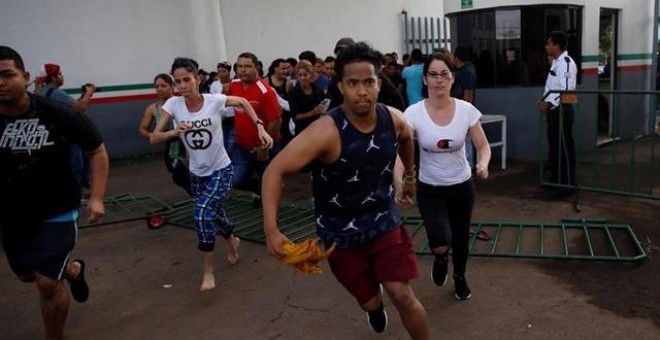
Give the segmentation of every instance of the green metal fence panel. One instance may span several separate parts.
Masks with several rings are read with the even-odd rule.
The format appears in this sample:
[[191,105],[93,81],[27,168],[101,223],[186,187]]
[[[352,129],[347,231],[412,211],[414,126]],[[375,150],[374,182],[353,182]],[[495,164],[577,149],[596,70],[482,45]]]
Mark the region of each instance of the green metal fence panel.
[[[263,230],[262,208],[252,208],[252,198],[241,195],[231,195],[224,201],[224,206],[235,227],[234,234],[241,239],[266,244],[266,239]],[[310,207],[299,205],[282,205],[278,213],[278,218],[280,230],[293,242],[298,242],[311,237],[316,237],[316,224],[313,211]],[[173,225],[186,228],[194,229],[194,222],[192,218],[192,212],[194,208],[194,204],[190,199],[172,204],[173,211],[167,218],[167,222]]]
[[79,228],[85,228],[120,223],[143,219],[146,220],[153,216],[169,214],[173,212],[173,208],[169,205],[151,196],[138,196],[131,194],[120,194],[120,195],[109,197],[104,200],[105,216],[99,221],[95,223],[89,224],[85,222],[87,217],[86,208],[88,200],[83,200],[82,205]]
[[[658,200],[660,199],[660,171],[657,171],[660,155],[656,150],[660,144],[660,138],[656,130],[656,125],[660,115],[654,106],[659,91],[603,91],[579,90],[577,91],[552,91],[548,93],[573,94],[577,95],[577,103],[573,105],[574,111],[573,135],[576,149],[576,170],[577,184],[573,186],[562,184],[557,180],[552,182],[548,179],[549,172],[556,172],[563,166],[559,157],[560,164],[554,164],[547,168],[548,149],[544,115],[539,115],[539,127],[538,148],[540,164],[539,171],[539,179],[542,185],[560,188],[572,188],[580,190]],[[564,119],[564,109],[560,107],[560,119]],[[562,141],[560,128],[559,144]],[[560,153],[562,148],[557,148]]]
[[[559,223],[482,222],[472,223],[471,236],[469,242],[470,256],[504,257],[538,259],[585,260],[627,262],[635,262],[643,260],[647,257],[646,252],[629,224],[609,224],[602,220],[565,220]],[[431,255],[423,228],[423,221],[418,216],[407,216],[404,220],[406,226],[412,230],[413,239],[416,245],[416,252],[421,255]],[[491,240],[487,241],[478,240],[478,231],[484,231],[492,235]]]

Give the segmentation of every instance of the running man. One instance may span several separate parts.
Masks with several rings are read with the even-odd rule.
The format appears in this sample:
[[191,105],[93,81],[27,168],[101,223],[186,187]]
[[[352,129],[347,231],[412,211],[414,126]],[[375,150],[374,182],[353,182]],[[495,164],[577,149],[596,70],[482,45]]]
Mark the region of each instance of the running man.
[[[384,309],[381,286],[386,291],[399,313],[406,329],[413,339],[429,339],[426,312],[411,288],[409,280],[419,277],[419,270],[411,240],[395,207],[393,180],[393,170],[398,151],[407,172],[413,171],[413,139],[401,112],[395,109],[376,103],[381,84],[378,74],[382,57],[367,44],[357,43],[349,46],[339,54],[336,60],[337,85],[343,96],[343,104],[324,115],[304,130],[271,162],[264,175],[262,188],[264,225],[269,253],[279,260],[284,256],[283,245],[289,239],[278,230],[277,212],[281,197],[283,178],[300,170],[312,162],[313,172],[313,191],[318,235],[328,248],[333,242],[338,246],[328,260],[332,271],[337,279],[354,297],[367,314],[368,323],[375,332],[382,333],[387,327],[387,315]],[[402,199],[410,203],[414,194],[414,182],[404,181]]]
[[[71,146],[75,145],[90,155],[91,180],[91,191],[88,206],[88,223],[97,222],[104,214],[103,200],[108,172],[108,156],[100,135],[93,123],[81,112],[43,97],[27,93],[26,89],[30,76],[26,71],[21,56],[10,47],[0,45],[0,149],[0,187],[3,193],[0,197],[0,234],[3,248],[11,268],[22,282],[36,282],[45,329],[45,339],[62,339],[69,308],[69,297],[62,279],[69,281],[72,297],[78,302],[85,302],[90,294],[85,278],[85,262],[79,259],[70,261],[72,251],[76,243],[78,211],[80,207],[81,189],[69,164]],[[30,213],[23,213],[27,208]]]

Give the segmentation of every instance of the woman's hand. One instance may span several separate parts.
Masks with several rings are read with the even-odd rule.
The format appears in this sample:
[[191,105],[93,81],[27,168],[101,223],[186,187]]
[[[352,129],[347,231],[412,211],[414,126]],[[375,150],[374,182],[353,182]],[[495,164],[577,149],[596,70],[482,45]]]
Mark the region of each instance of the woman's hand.
[[475,167],[477,176],[482,179],[487,179],[489,176],[488,166],[484,164],[480,163],[477,163]]

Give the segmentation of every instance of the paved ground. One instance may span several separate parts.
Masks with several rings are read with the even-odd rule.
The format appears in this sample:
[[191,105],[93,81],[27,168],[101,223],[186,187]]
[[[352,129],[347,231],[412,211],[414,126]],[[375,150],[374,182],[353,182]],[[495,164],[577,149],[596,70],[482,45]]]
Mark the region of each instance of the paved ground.
[[[91,298],[86,304],[72,304],[67,327],[67,339],[408,339],[393,306],[385,304],[391,321],[385,335],[372,334],[366,324],[365,318],[352,299],[335,281],[330,273],[305,278],[268,257],[264,245],[242,242],[240,263],[232,269],[220,260],[217,264],[218,289],[209,293],[199,294],[201,263],[194,233],[190,230],[168,226],[155,230],[148,229],[141,221],[80,230],[79,243],[74,256],[87,259]],[[660,265],[657,246],[648,245],[655,255],[643,263],[633,264],[489,258],[470,258],[467,275],[474,297],[465,303],[454,300],[452,286],[436,288],[429,279],[431,257],[419,257],[424,277],[413,282],[416,293],[427,309],[433,339],[660,339]],[[641,239],[660,245],[660,204],[643,200],[588,194],[582,196],[582,213],[575,213],[567,202],[547,199],[537,188],[534,168],[524,164],[513,164],[504,172],[496,172],[492,180],[478,183],[475,220],[503,221],[556,222],[563,218],[604,218],[611,222],[631,224]],[[39,339],[42,329],[35,289],[14,279],[3,256],[0,260],[0,339]],[[109,194],[128,192],[150,194],[170,202],[183,198],[182,191],[170,184],[159,157],[112,164]],[[287,183],[287,200],[306,202],[309,196],[308,178],[297,176]],[[225,249],[222,245],[217,252],[222,255]]]

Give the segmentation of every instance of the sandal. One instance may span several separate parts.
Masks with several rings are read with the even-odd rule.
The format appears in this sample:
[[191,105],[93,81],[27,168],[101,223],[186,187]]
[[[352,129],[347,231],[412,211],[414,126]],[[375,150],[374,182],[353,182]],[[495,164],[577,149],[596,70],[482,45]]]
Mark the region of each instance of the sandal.
[[80,265],[80,269],[79,273],[77,277],[72,279],[66,278],[69,284],[72,297],[77,302],[81,303],[86,302],[89,296],[89,288],[86,282],[84,274],[85,274],[85,263],[82,259],[77,259],[72,262],[78,262]]

